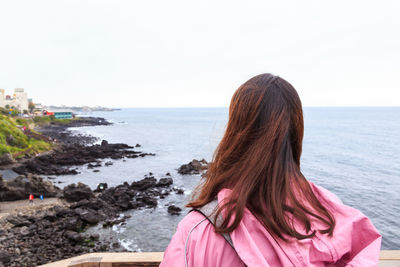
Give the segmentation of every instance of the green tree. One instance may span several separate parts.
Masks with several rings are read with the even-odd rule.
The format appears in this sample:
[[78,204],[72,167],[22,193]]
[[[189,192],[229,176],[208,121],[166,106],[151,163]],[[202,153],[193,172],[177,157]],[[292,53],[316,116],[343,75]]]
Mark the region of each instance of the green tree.
[[35,104],[33,102],[29,102],[29,105],[28,105],[30,113],[32,113],[35,108]]
[[11,108],[12,112],[11,110],[11,116],[16,117],[14,116],[18,116],[20,112],[18,111],[20,110],[16,109],[13,105]]

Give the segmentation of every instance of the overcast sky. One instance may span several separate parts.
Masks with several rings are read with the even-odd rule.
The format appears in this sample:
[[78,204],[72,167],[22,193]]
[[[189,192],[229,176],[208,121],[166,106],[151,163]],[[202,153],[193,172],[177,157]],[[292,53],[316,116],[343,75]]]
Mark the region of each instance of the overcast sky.
[[244,82],[253,76],[261,73],[270,72],[286,79],[297,89],[305,106],[400,106],[400,1],[337,0],[333,1],[233,1],[172,1],[131,0],[125,1],[79,1],[0,0],[0,88],[5,88],[10,94],[14,87],[23,87],[35,101],[45,104],[85,105],[100,105],[112,107],[193,107],[227,106],[234,91]]

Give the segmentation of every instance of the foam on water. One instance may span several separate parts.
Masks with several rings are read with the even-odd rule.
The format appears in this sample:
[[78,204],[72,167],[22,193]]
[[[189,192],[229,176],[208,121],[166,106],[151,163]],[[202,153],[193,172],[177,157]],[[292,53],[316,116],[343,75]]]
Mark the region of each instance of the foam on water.
[[139,245],[135,244],[133,240],[127,239],[119,239],[119,242],[123,248],[124,247],[126,250],[131,251],[138,252],[142,252],[142,250],[137,246]]

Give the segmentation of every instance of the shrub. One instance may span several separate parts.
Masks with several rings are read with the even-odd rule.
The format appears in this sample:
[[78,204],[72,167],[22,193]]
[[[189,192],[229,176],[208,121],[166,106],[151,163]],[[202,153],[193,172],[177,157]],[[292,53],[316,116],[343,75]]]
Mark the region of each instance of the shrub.
[[31,148],[32,152],[37,153],[43,152],[51,149],[51,144],[46,142],[42,140],[39,140],[31,138],[29,141],[29,147]]
[[2,155],[10,152],[7,146],[1,143],[0,144],[0,155]]

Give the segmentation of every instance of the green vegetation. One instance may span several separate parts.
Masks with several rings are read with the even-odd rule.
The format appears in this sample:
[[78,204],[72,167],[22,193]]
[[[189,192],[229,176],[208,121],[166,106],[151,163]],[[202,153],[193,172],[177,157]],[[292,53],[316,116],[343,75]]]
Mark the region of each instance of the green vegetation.
[[[13,107],[8,106],[10,105],[6,105],[6,108],[4,108],[0,107],[0,114],[7,115],[11,115],[12,117],[16,117],[21,114],[20,113],[17,109],[16,109]],[[28,112],[29,111],[25,110],[24,109],[23,114],[28,114]]]
[[33,102],[29,102],[28,109],[29,107],[29,112],[31,112],[32,113],[35,108],[35,104]]
[[51,123],[63,124],[67,124],[73,119],[57,119],[52,115],[50,116],[37,116],[33,118],[33,122],[38,125],[43,125]]
[[[27,118],[19,117],[18,111],[12,110],[10,115],[10,109],[0,108],[0,156],[6,153],[11,153],[14,158],[22,157],[25,154],[34,154],[49,150],[52,148],[52,144],[45,141],[45,138],[41,138],[40,133],[34,131],[33,129],[36,125],[40,126],[48,124],[69,124],[73,119],[58,119],[53,116],[38,116],[31,118]],[[30,129],[25,135],[23,128]],[[34,108],[32,105],[30,108]]]
[[7,110],[7,109],[0,107],[0,114],[6,115],[9,114]]
[[45,141],[29,137],[25,135],[22,129],[24,126],[27,128],[33,123],[31,119],[15,118],[11,116],[6,115],[0,113],[0,156],[6,153],[10,153],[17,158],[24,155],[26,153],[30,154],[34,154],[49,150],[52,148],[51,144]]
[[85,245],[89,247],[95,247],[95,242],[94,240],[89,238],[90,239],[86,239],[82,242],[83,244],[84,245]]

